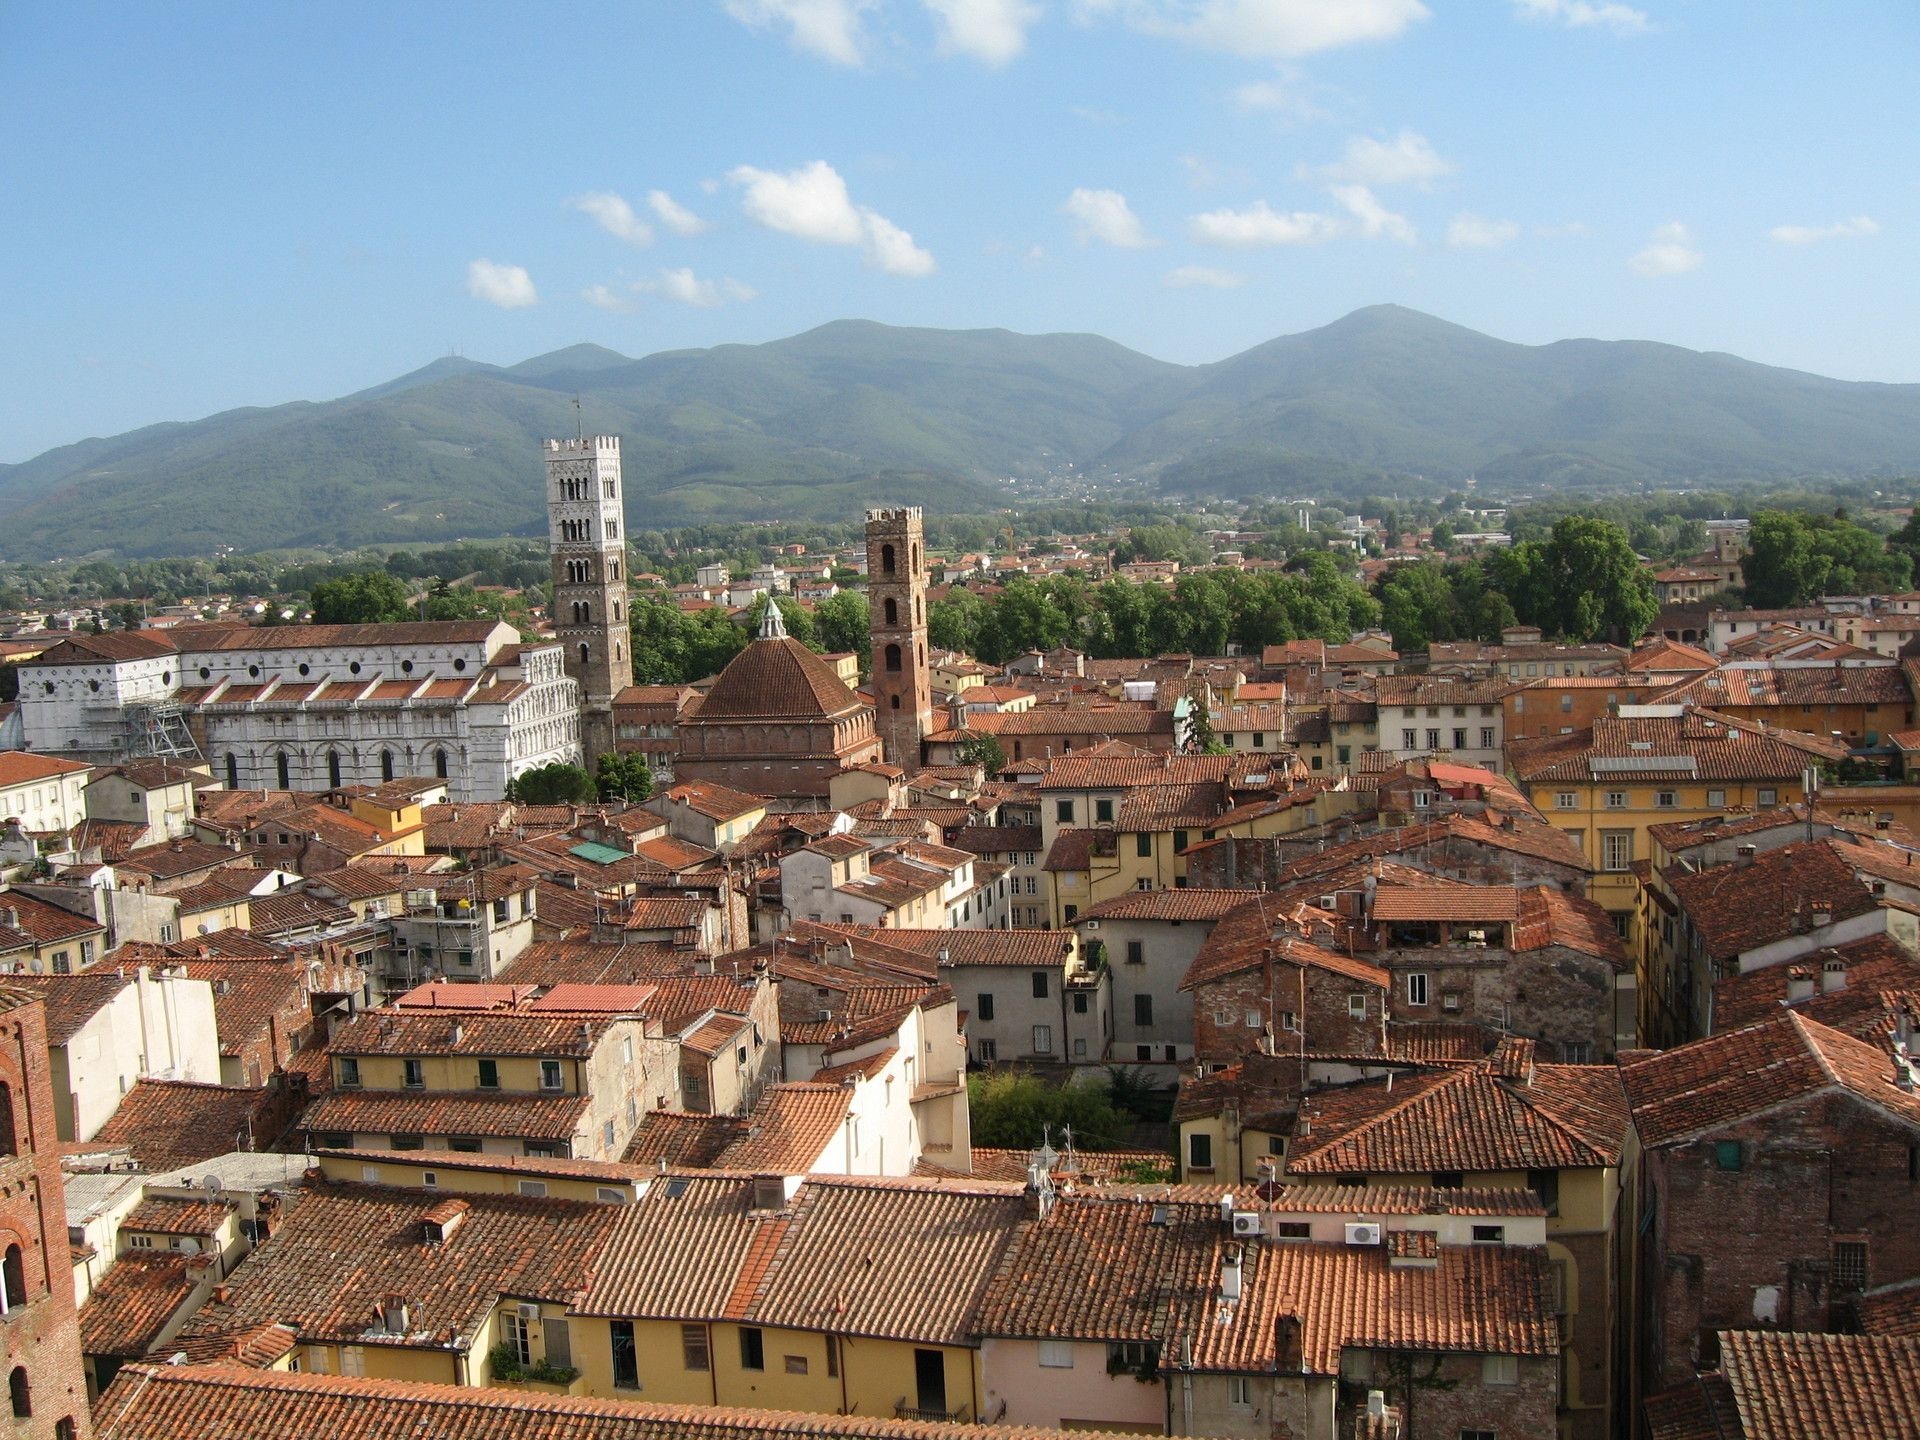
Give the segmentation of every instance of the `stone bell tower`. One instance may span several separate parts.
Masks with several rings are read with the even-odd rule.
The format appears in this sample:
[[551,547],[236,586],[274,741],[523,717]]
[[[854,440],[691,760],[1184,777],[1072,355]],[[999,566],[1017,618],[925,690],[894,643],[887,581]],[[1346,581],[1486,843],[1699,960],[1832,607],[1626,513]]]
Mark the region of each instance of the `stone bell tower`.
[[866,512],[866,558],[872,644],[872,689],[875,697],[876,723],[887,761],[911,771],[922,764],[922,743],[932,729],[931,686],[927,659],[926,578],[923,517],[921,507],[872,508]]
[[580,684],[583,761],[592,771],[600,755],[614,750],[613,699],[633,682],[624,570],[624,508],[619,437],[613,435],[545,441],[553,594],[551,617],[564,648],[567,673]]

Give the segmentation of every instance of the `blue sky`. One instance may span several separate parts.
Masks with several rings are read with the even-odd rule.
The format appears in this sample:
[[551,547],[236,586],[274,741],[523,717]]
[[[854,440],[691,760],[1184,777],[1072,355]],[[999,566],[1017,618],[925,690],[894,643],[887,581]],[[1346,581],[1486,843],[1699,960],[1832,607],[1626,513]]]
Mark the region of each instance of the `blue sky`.
[[636,0],[623,4],[30,4],[15,0],[0,18],[0,461],[18,461],[58,443],[241,405],[330,397],[387,379],[450,351],[505,364],[585,339],[629,353],[769,339],[849,315],[909,325],[1093,331],[1171,361],[1201,362],[1389,300],[1528,344],[1574,335],[1657,339],[1850,378],[1920,381],[1918,8],[1906,0],[1633,0]]

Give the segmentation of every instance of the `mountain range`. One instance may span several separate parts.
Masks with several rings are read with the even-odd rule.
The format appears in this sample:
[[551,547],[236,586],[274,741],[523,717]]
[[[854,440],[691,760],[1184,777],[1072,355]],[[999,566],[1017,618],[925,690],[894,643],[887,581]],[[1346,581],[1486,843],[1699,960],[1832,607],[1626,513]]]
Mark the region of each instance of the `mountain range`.
[[1478,476],[1482,489],[1608,488],[1920,473],[1920,386],[1844,382],[1659,343],[1573,339],[1535,347],[1505,342],[1399,306],[1376,306],[1208,365],[1170,365],[1093,335],[915,329],[844,320],[778,341],[630,357],[584,343],[506,367],[453,357],[340,399],[236,410],[61,447],[0,470],[0,558],[107,552],[144,555],[541,533],[545,522],[538,441],[574,431],[576,396],[588,428],[622,436],[630,531],[710,520],[853,518],[864,505],[909,497],[950,513],[1005,506],[1008,480],[1076,476],[1139,478],[1181,497],[1334,494]]

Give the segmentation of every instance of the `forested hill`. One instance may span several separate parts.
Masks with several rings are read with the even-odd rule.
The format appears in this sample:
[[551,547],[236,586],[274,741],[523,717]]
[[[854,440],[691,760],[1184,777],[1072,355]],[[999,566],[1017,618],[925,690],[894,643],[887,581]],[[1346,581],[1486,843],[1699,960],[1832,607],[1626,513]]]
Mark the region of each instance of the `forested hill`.
[[848,517],[870,502],[910,496],[942,511],[988,510],[1003,502],[1008,477],[1135,476],[1190,495],[1335,494],[1395,483],[1613,486],[1920,472],[1920,387],[1842,382],[1658,344],[1572,340],[1535,348],[1508,343],[1399,307],[1380,306],[1199,368],[1165,364],[1095,336],[906,329],[846,320],[779,341],[632,357],[584,344],[507,367],[451,358],[341,399],[244,410],[77,443],[0,470],[0,559],[117,550],[145,554],[534,533],[543,525],[538,439],[573,431],[577,395],[589,429],[622,435],[631,529],[721,519]]

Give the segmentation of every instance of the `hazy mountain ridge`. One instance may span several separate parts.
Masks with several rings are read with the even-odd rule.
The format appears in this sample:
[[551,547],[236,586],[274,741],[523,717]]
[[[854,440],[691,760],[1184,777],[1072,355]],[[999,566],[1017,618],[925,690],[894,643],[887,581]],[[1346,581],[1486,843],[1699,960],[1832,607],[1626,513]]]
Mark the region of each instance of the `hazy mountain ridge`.
[[1170,491],[1237,495],[1359,486],[1410,474],[1517,484],[1684,482],[1920,471],[1920,387],[1844,382],[1649,342],[1572,340],[1536,347],[1511,344],[1400,307],[1378,306],[1202,367],[1172,366],[1093,335],[907,329],[847,320],[766,344],[664,352],[637,359],[586,343],[503,367],[451,356],[341,399],[238,410],[82,441],[0,470],[0,552],[13,557],[115,549],[137,554],[538,532],[544,523],[538,439],[573,432],[577,394],[589,430],[622,434],[631,529],[709,519],[838,517],[903,492],[940,510],[985,509],[1002,502],[1005,476],[1039,477],[1073,465],[1156,479]]

